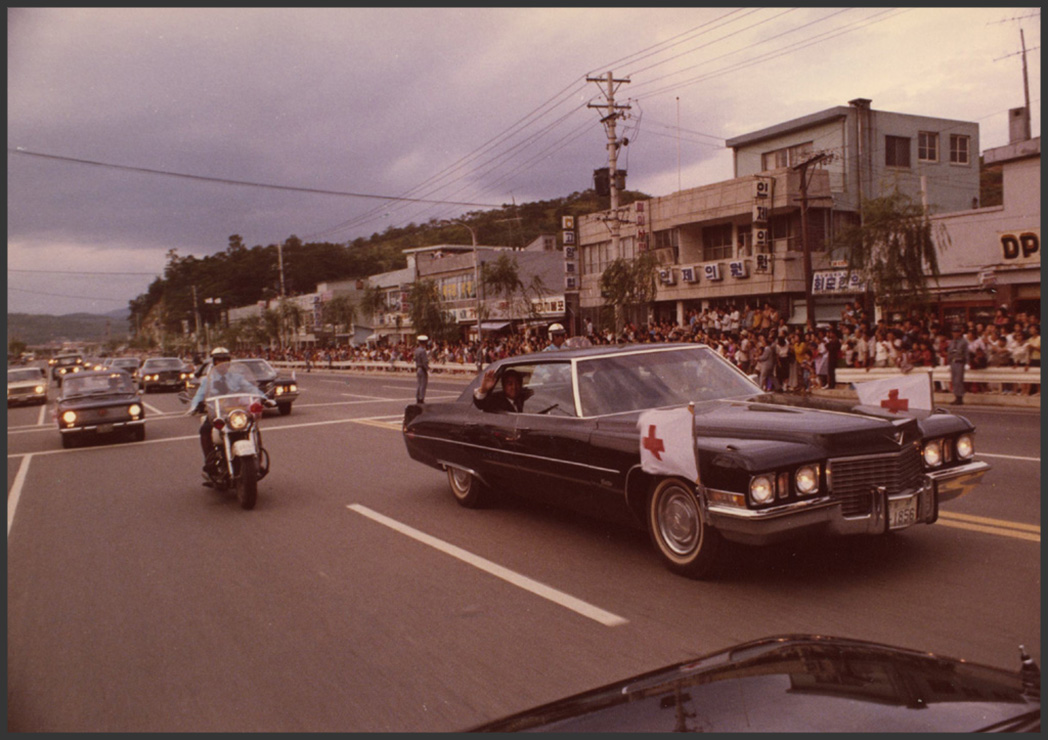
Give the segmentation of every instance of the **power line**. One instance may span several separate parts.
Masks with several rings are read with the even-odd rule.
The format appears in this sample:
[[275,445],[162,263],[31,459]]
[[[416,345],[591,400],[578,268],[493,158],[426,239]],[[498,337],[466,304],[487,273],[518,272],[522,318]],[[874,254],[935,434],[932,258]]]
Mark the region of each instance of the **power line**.
[[135,172],[241,186],[347,197],[426,203],[494,208],[500,207],[499,205],[483,203],[443,201],[380,195],[278,185],[204,176],[109,163],[30,151],[21,147],[7,148],[8,153],[29,156]]
[[83,271],[49,270],[21,269],[8,267],[7,272],[37,273],[52,274],[94,275],[109,276],[122,275],[145,276],[154,276],[163,271],[145,272],[105,272]]

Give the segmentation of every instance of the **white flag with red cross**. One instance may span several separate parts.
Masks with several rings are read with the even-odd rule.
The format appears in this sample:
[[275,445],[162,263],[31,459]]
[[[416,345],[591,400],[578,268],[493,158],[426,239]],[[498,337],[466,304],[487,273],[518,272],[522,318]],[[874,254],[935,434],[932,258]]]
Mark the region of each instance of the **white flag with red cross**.
[[698,473],[695,454],[694,435],[694,416],[690,406],[676,409],[652,410],[642,413],[638,421],[640,441],[640,452],[642,469],[649,474],[679,476],[693,482],[698,482]]
[[911,410],[920,409],[931,410],[933,406],[933,388],[930,370],[926,371],[915,370],[907,374],[854,384],[860,405],[873,406],[886,409],[893,413],[900,413]]

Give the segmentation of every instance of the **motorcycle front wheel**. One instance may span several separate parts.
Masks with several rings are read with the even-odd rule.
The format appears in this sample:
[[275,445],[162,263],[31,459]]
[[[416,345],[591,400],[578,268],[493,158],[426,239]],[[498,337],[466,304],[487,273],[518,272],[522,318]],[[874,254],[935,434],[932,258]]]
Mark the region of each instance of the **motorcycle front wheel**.
[[236,491],[238,500],[243,509],[250,510],[255,506],[257,499],[257,490],[258,470],[256,458],[252,456],[238,457],[239,473],[236,480]]

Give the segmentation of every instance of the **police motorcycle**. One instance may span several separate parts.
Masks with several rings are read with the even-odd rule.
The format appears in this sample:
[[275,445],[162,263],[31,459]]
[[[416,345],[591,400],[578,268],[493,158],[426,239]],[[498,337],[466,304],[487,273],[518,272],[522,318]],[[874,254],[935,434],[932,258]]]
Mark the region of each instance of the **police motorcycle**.
[[[234,490],[241,507],[246,510],[253,509],[257,500],[257,482],[269,473],[269,454],[263,446],[259,424],[265,407],[274,407],[276,403],[254,393],[237,392],[209,396],[188,412],[192,414],[205,414],[210,424],[213,446],[207,457],[205,477],[215,489],[221,491]],[[184,403],[189,403],[191,399],[186,389],[179,393],[179,399]]]

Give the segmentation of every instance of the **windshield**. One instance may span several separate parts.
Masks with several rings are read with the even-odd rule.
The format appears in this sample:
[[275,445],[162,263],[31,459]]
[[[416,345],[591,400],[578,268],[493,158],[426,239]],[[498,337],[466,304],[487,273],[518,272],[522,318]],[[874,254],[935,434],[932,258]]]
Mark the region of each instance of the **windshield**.
[[658,352],[648,351],[587,359],[578,361],[578,383],[583,415],[590,416],[626,412],[749,395],[759,392],[758,386],[715,352],[705,346]]
[[231,369],[244,375],[249,379],[268,379],[275,376],[276,372],[269,363],[264,360],[258,359],[250,360],[237,360],[233,361]]
[[151,371],[166,370],[181,370],[183,367],[183,362],[176,358],[162,358],[158,359],[151,359],[146,361],[143,368]]
[[134,393],[134,386],[130,376],[121,371],[117,373],[90,375],[79,374],[68,377],[63,384],[63,395],[68,396],[73,395],[123,393]]
[[24,369],[8,370],[8,382],[27,381],[32,381],[36,382],[41,381],[42,376],[39,370],[34,368],[35,369]]

